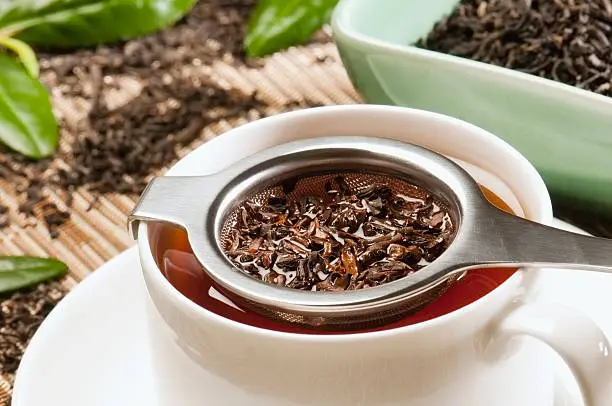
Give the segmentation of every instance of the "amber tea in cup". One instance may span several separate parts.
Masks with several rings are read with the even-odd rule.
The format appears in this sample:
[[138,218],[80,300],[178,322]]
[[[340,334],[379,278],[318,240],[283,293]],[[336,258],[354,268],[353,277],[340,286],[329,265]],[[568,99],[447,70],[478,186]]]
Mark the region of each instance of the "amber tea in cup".
[[[204,271],[192,251],[185,231],[177,227],[167,224],[157,223],[150,226],[150,237],[153,256],[166,279],[187,298],[207,310],[237,322],[261,328],[300,334],[340,334],[336,332],[314,331],[272,320],[253,312],[241,309],[224,296],[215,287],[213,282]],[[391,323],[366,330],[343,331],[342,334],[391,329],[427,321],[459,309],[475,301],[489,293],[515,273],[517,269],[490,269],[486,270],[471,270],[450,286],[445,293],[422,309]],[[490,190],[480,186],[489,201],[497,207],[510,213],[515,214],[504,201]]]

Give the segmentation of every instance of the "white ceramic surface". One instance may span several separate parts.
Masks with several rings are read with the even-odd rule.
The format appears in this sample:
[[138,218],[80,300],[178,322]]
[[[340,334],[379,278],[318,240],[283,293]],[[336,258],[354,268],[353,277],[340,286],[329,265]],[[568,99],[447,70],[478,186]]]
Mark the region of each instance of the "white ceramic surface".
[[[424,323],[380,332],[333,336],[297,335],[259,329],[233,322],[204,310],[180,295],[163,277],[157,268],[150,253],[146,227],[144,223],[139,230],[139,244],[146,285],[155,305],[150,307],[149,322],[160,405],[198,406],[204,397],[217,404],[248,404],[253,406],[402,405],[408,400],[412,406],[441,406],[461,404],[476,406],[552,405],[553,385],[551,368],[540,343],[523,336],[536,337],[554,346],[573,367],[594,406],[609,406],[612,396],[609,390],[611,361],[605,356],[609,345],[596,325],[586,317],[569,309],[532,302],[516,306],[516,300],[528,300],[538,271],[519,272],[490,294],[457,311]],[[452,118],[422,111],[382,106],[361,105],[318,108],[274,116],[234,129],[210,142],[184,159],[171,170],[171,174],[193,175],[218,171],[249,154],[280,143],[300,138],[341,134],[356,134],[388,137],[416,143],[476,166],[488,175],[483,177],[473,172],[479,181],[502,196],[514,195],[528,218],[545,223],[552,221],[550,200],[540,177],[526,159],[502,140],[479,128]],[[208,382],[216,389],[212,391],[203,382]]]
[[[153,363],[146,319],[146,304],[149,299],[142,278],[136,249],[132,248],[105,264],[75,288],[52,312],[35,335],[25,354],[17,375],[12,406],[157,406],[157,395],[160,389],[155,383],[152,372]],[[608,294],[612,289],[612,278],[607,275],[555,270],[543,270],[537,285],[538,296],[550,302],[558,301],[583,311],[603,327],[608,337],[612,338],[612,318],[609,314],[612,300]],[[551,361],[555,368],[557,395],[554,406],[583,406],[577,395],[577,386],[564,364],[552,354]],[[215,401],[218,396],[201,398],[200,406],[244,406],[243,404],[219,403]],[[212,392],[217,390],[213,384],[202,382],[203,387]],[[566,224],[556,221],[558,227],[575,230]],[[547,348],[542,346],[543,351],[548,353]]]

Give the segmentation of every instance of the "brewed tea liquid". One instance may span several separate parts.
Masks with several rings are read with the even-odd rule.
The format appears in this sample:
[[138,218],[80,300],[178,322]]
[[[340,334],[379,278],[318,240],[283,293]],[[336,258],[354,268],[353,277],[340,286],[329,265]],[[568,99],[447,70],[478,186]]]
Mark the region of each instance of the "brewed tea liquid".
[[[238,322],[257,327],[281,331],[305,334],[339,334],[335,332],[320,332],[292,326],[271,320],[251,311],[245,311],[238,308],[215,289],[211,280],[202,269],[194,255],[188,242],[187,235],[184,230],[170,225],[158,223],[150,226],[150,238],[155,260],[169,282],[186,297],[209,311]],[[390,329],[417,323],[432,319],[459,309],[486,295],[510,277],[517,269],[489,269],[487,270],[473,270],[468,272],[447,290],[447,292],[421,310],[395,322],[367,330],[352,331],[355,333]],[[502,210],[514,214],[509,206],[491,191],[483,187],[483,191],[488,200]]]

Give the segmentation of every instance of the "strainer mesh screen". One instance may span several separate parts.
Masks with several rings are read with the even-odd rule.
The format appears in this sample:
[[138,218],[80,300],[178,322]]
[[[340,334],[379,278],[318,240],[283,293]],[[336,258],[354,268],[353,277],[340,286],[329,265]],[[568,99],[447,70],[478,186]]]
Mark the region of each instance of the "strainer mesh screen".
[[[461,276],[454,276],[440,282],[426,291],[414,296],[391,308],[357,317],[348,318],[337,314],[320,314],[315,316],[309,315],[297,314],[281,307],[272,307],[253,302],[237,296],[229,292],[225,292],[236,303],[269,318],[299,326],[327,330],[349,330],[369,328],[392,322],[421,309],[444,293],[451,284]],[[349,189],[349,193],[354,194],[373,184],[383,184],[387,186],[395,193],[426,198],[425,191],[401,179],[395,177],[368,172],[347,171],[318,174],[297,178],[292,181],[284,181],[277,185],[260,190],[256,190],[247,196],[246,200],[259,204],[265,203],[270,196],[285,197],[288,202],[294,202],[305,196],[313,196],[323,199],[324,205],[329,196],[326,189],[327,183],[339,177],[343,178]],[[238,209],[240,202],[236,202],[234,209],[227,214],[220,233],[221,247],[227,251],[232,241],[231,234],[237,223]],[[288,289],[272,285],[268,285],[272,289]],[[336,292],[326,292],[331,295]],[[437,202],[445,205],[436,198]]]
[[[372,173],[358,172],[332,172],[334,173],[321,174],[298,178],[294,182],[286,181],[281,184],[269,187],[263,190],[255,191],[245,199],[261,205],[271,196],[285,197],[290,202],[297,201],[304,196],[315,196],[325,199],[329,196],[326,190],[325,185],[339,176],[343,178],[349,188],[349,193],[356,193],[368,186],[372,184],[385,184],[395,193],[401,193],[406,194],[411,190],[411,194],[423,192],[422,190],[407,182],[394,177]],[[222,247],[226,250],[231,242],[231,232],[235,226],[238,212],[236,208],[228,214],[224,221],[220,235]],[[288,187],[283,187],[283,185],[291,185]],[[290,189],[286,193],[285,189]]]

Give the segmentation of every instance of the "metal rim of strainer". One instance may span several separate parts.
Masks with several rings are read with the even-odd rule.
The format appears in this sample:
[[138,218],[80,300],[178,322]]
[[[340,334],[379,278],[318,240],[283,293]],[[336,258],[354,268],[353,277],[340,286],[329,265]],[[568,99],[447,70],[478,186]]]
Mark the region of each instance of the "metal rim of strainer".
[[[159,208],[147,207],[147,202],[176,205],[163,219],[186,229],[195,255],[206,272],[221,289],[260,311],[270,309],[272,313],[295,315],[309,320],[300,324],[321,325],[340,320],[358,320],[398,308],[444,282],[466,268],[467,264],[457,263],[455,254],[470,248],[462,243],[469,240],[466,235],[479,225],[474,216],[489,206],[483,199],[476,181],[460,166],[444,156],[423,147],[387,138],[355,136],[335,136],[307,139],[286,143],[252,155],[226,170],[206,177],[160,177],[156,188],[151,186],[142,194],[152,194],[146,202],[143,198],[134,212],[139,215],[129,220],[132,231],[136,235],[139,220],[159,220]],[[395,177],[424,188],[447,203],[455,228],[451,243],[443,254],[421,270],[395,281],[374,287],[354,291],[328,292],[305,291],[273,285],[258,280],[237,269],[225,255],[220,239],[220,233],[226,217],[236,206],[254,192],[292,177],[308,175],[322,171],[341,171],[356,170]]]

